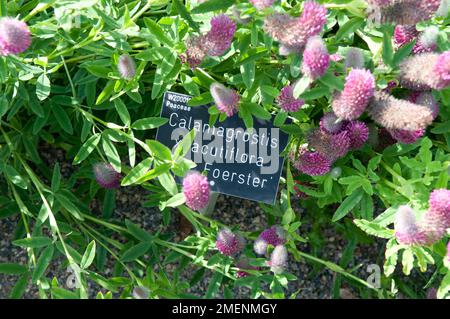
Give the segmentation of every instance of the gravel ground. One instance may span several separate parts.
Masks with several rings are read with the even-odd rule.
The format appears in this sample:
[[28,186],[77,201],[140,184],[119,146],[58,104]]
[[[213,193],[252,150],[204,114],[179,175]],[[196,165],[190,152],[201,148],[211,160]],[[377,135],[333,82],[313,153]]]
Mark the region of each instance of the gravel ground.
[[[333,281],[336,274],[325,268],[317,266],[303,260],[296,262],[291,258],[287,270],[296,276],[299,280],[289,282],[287,296],[297,292],[297,298],[331,298]],[[116,196],[116,206],[112,220],[122,221],[127,218],[147,231],[152,232],[159,228],[162,223],[162,216],[157,208],[142,207],[149,192],[136,186],[118,189]],[[220,195],[217,201],[216,207],[211,217],[228,225],[239,225],[240,230],[253,232],[267,227],[267,219],[265,214],[256,202]],[[17,222],[17,217],[0,219],[0,263],[15,263],[26,264],[28,259],[25,250],[11,244]],[[376,263],[381,266],[383,259],[383,241],[379,241],[369,245],[358,245],[353,254],[353,258],[347,269],[362,265],[354,274],[362,279],[368,276],[366,269],[368,264]],[[317,255],[321,258],[338,264],[347,243],[341,234],[337,233],[333,227],[328,227],[321,230],[323,244]],[[61,163],[62,175],[67,177],[76,169],[64,160],[65,155],[63,151],[44,148],[40,151],[49,168],[57,161]],[[189,224],[174,211],[172,220],[169,226],[163,228],[163,232],[188,234],[190,230]],[[69,275],[61,260],[57,260],[50,265],[46,274],[47,278],[57,277],[59,281],[65,281]],[[0,274],[0,298],[7,298],[18,277]],[[206,291],[212,274],[207,271],[203,279],[198,283],[189,289],[188,293],[195,295],[202,296]],[[341,293],[341,298],[359,298],[358,293],[349,285],[343,282]],[[37,288],[30,283],[23,298],[37,298]],[[181,276],[188,281],[198,268],[189,265]],[[240,287],[235,290],[237,298],[249,298],[249,289]],[[112,274],[113,264],[112,260],[108,260],[103,274],[107,277]],[[91,208],[93,214],[100,214],[100,202],[92,201]],[[301,226],[300,232],[303,237],[309,230],[308,226]],[[303,210],[296,202],[295,211],[300,214],[304,214]],[[303,244],[302,251],[310,252],[311,247]],[[92,291],[98,291],[98,287],[92,284]],[[178,235],[174,240],[180,240],[182,236]],[[170,273],[170,267],[177,267],[174,263],[168,267]],[[222,291],[216,297],[222,297]],[[309,223],[304,220],[304,225]]]

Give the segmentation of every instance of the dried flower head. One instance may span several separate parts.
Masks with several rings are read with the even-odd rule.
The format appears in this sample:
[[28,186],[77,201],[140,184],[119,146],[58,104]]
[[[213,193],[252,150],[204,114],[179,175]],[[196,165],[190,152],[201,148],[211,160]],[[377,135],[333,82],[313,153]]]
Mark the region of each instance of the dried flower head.
[[283,245],[279,245],[274,248],[274,249],[271,254],[270,260],[267,263],[273,273],[278,274],[282,273],[287,265],[288,254],[287,251],[286,247]]
[[203,175],[196,171],[189,171],[183,180],[183,191],[186,201],[186,205],[193,210],[200,210],[206,207],[208,203],[209,199],[210,191],[210,187],[206,176]]
[[294,98],[293,93],[293,85],[288,85],[290,86],[283,87],[280,92],[279,96],[277,97],[276,101],[280,108],[286,111],[287,112],[295,112],[299,110],[304,103],[304,100]]
[[375,85],[375,79],[369,70],[357,69],[352,69],[346,78],[346,81],[344,86],[344,90],[335,96],[332,103],[332,107],[335,114],[340,118],[350,120],[358,118],[364,111],[374,93]]
[[203,47],[204,43],[203,36],[199,36],[201,37],[192,37],[187,40],[186,43],[187,50],[186,51],[186,59],[190,67],[193,69],[197,68],[199,66],[206,56],[206,49]]
[[332,112],[327,112],[329,113],[324,114],[320,121],[320,127],[323,131],[327,133],[334,134],[341,132],[343,128],[347,123],[348,122],[339,118]]
[[328,53],[327,49],[321,37],[319,36],[312,36],[307,41],[305,49],[303,53],[302,68],[302,72],[306,75],[311,79],[314,80],[324,75],[329,66],[330,61],[330,57]]
[[28,49],[31,43],[31,38],[29,29],[26,23],[14,18],[5,17],[0,19],[0,55],[4,55],[17,54],[23,52]]
[[97,163],[93,165],[93,170],[95,178],[97,182],[101,187],[109,189],[114,189],[120,187],[121,174],[114,169],[111,164],[107,163]]
[[428,107],[410,102],[405,100],[399,100],[388,94],[381,92],[376,92],[373,99],[368,108],[368,112],[372,119],[376,122],[389,130],[396,129],[415,131],[426,128],[433,120],[432,112]]
[[134,61],[129,55],[125,54],[124,54],[119,57],[118,64],[118,70],[121,77],[128,80],[133,78],[135,76],[136,72],[136,66]]
[[245,245],[244,239],[240,236],[235,234],[228,228],[224,228],[218,232],[216,242],[216,246],[219,251],[224,255],[228,256],[232,256],[236,254],[242,250]]
[[240,99],[240,97],[236,91],[228,88],[221,84],[216,82],[211,84],[210,88],[210,92],[218,109],[221,113],[225,113],[229,117],[233,116],[237,112]]
[[308,134],[307,139],[310,147],[311,147],[320,153],[331,161],[335,161],[337,159],[346,155],[349,149],[350,145],[350,139],[346,130],[335,134],[330,134],[324,131],[319,128],[316,128]]
[[387,23],[393,23],[409,25],[414,25],[422,21],[430,19],[439,6],[441,0],[392,0],[388,1],[368,0],[369,5],[367,10],[369,22],[373,23],[377,25]]
[[358,48],[352,47],[347,51],[346,57],[345,64],[346,69],[347,68],[362,69],[364,66],[364,56],[362,50]]
[[358,149],[362,147],[364,145],[368,138],[369,134],[369,129],[365,123],[360,121],[354,121],[351,121],[346,125],[345,130],[350,141],[349,149]]

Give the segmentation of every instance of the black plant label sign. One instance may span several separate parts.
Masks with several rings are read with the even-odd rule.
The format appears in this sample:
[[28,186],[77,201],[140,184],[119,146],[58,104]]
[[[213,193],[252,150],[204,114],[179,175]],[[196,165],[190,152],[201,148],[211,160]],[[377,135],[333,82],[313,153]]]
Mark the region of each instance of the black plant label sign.
[[[165,92],[160,116],[169,119],[167,123],[158,128],[156,140],[174,150],[177,145],[189,131],[195,130],[195,137],[190,149],[185,157],[196,163],[195,170],[206,173],[211,186],[212,191],[247,199],[271,204],[275,202],[284,160],[280,154],[285,148],[288,142],[288,135],[274,126],[272,120],[267,120],[254,119],[253,129],[246,129],[244,122],[237,114],[227,118],[222,122],[218,121],[213,125],[209,124],[210,116],[208,112],[209,105],[191,107],[187,105],[192,96],[171,92]],[[178,183],[182,182],[180,178],[176,178]]]

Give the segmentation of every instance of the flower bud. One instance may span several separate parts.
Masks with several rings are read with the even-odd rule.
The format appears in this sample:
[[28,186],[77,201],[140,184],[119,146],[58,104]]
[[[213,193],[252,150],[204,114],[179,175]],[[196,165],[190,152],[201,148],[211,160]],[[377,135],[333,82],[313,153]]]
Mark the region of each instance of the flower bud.
[[101,187],[109,189],[114,189],[120,187],[121,174],[116,171],[109,163],[97,163],[93,165],[93,170],[95,178],[97,182]]
[[118,70],[121,77],[128,80],[132,79],[135,76],[136,72],[136,66],[134,61],[129,55],[125,54],[124,54],[119,57],[118,66]]

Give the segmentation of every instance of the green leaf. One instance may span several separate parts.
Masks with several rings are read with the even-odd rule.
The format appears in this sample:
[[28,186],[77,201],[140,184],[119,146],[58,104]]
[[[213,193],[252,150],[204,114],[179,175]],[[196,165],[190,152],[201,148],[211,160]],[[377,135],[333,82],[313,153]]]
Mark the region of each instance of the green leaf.
[[172,153],[170,149],[161,143],[155,140],[147,140],[146,143],[150,149],[151,152],[154,157],[164,160],[169,161],[172,159]]
[[125,220],[125,223],[126,227],[131,235],[137,239],[144,242],[151,242],[153,239],[151,235],[144,230],[140,228],[140,227],[128,220]]
[[62,207],[75,217],[77,219],[81,221],[85,219],[81,216],[81,213],[78,207],[68,198],[67,197],[60,194],[55,194],[55,196],[57,200],[62,206]]
[[180,0],[173,0],[173,4],[180,16],[188,22],[189,26],[195,30],[195,31],[199,31],[199,27],[197,23],[194,21],[184,5],[182,3]]
[[149,242],[141,242],[134,246],[133,246],[127,250],[122,254],[121,259],[124,262],[128,262],[136,260],[138,258],[143,255],[150,249],[152,244]]
[[76,165],[80,163],[88,157],[89,155],[95,148],[98,144],[100,140],[101,136],[99,133],[96,133],[88,139],[82,146],[78,152],[74,159],[73,164]]
[[[9,104],[7,98],[3,95],[2,95],[0,99],[0,117],[1,117],[6,114],[7,110],[8,112]],[[39,115],[42,115],[39,117],[43,117],[43,112]],[[30,100],[30,108],[32,104]]]
[[26,272],[27,272],[27,267],[23,265],[12,263],[0,263],[0,273],[2,274],[13,275],[22,274]]
[[54,249],[53,245],[50,245],[43,251],[38,260],[32,276],[32,281],[35,285],[37,282],[42,276],[46,270],[50,263],[52,259],[54,251]]
[[63,130],[69,134],[73,134],[73,129],[72,124],[69,117],[64,109],[60,106],[56,104],[52,103],[52,111],[59,125]]
[[265,120],[270,120],[272,117],[272,115],[263,107],[255,103],[242,103],[241,106],[244,105],[248,108],[251,113],[256,117]]
[[13,183],[23,189],[27,189],[28,185],[27,186],[27,181],[19,174],[15,168],[7,164],[3,164],[5,165],[0,165],[1,169],[4,173],[7,178]]
[[143,176],[150,168],[153,161],[152,158],[147,158],[133,168],[123,179],[121,183],[121,186],[127,186],[133,184]]
[[214,298],[220,287],[222,282],[223,276],[221,273],[217,272],[215,272],[210,281],[207,291],[205,295],[205,298],[208,299]]
[[23,247],[28,248],[39,248],[51,245],[52,241],[50,238],[46,237],[38,236],[34,236],[36,237],[32,237],[21,239],[16,240],[12,242],[14,245]]
[[340,206],[338,208],[333,216],[332,221],[335,222],[341,219],[347,215],[360,201],[362,199],[363,193],[364,195],[363,190],[359,188],[359,189],[354,192],[344,200]]
[[209,0],[199,4],[199,5],[190,11],[194,14],[205,13],[209,12],[214,11],[224,10],[230,7],[234,4],[235,0]]
[[120,156],[115,146],[111,140],[110,139],[109,135],[104,134],[102,140],[102,147],[109,162],[117,172],[121,173],[121,163]]
[[28,272],[26,272],[18,279],[10,294],[9,298],[12,299],[20,299],[23,295],[24,294],[27,287],[30,275],[30,273]]
[[41,74],[38,78],[36,84],[36,95],[40,101],[44,100],[49,96],[51,89],[51,84],[49,79],[46,74]]
[[409,43],[400,47],[394,55],[393,60],[393,64],[395,65],[399,65],[411,52],[416,42],[416,40],[414,40]]
[[183,193],[178,193],[170,198],[165,204],[166,207],[176,207],[180,205],[184,204],[185,200],[185,197]]
[[293,94],[295,98],[299,98],[299,96],[307,90],[310,84],[310,79],[305,75],[297,81],[294,86],[293,93]]
[[134,129],[139,130],[145,130],[157,128],[167,123],[168,119],[167,118],[153,117],[149,117],[147,118],[143,118],[138,120],[133,123],[131,127]]
[[382,238],[388,239],[393,237],[394,235],[394,231],[390,229],[384,227],[376,223],[361,219],[355,219],[354,222],[359,228],[368,234],[371,235]]
[[173,42],[170,38],[166,36],[166,34],[160,26],[156,22],[149,18],[144,17],[144,22],[147,27],[150,31],[150,33],[156,37],[160,42],[165,44],[169,46],[169,47],[173,47]]
[[120,118],[125,125],[128,126],[130,125],[130,115],[126,106],[122,101],[120,98],[118,98],[114,100],[114,105],[118,113]]
[[357,17],[356,17],[347,21],[344,25],[340,26],[335,36],[336,37],[336,41],[339,41],[353,33],[364,24],[364,19]]
[[57,192],[59,190],[61,179],[61,175],[59,162],[57,162],[54,167],[53,170],[51,185],[52,190],[53,192]]
[[80,266],[83,269],[87,269],[92,263],[95,257],[96,249],[96,245],[94,240],[90,242],[86,249],[84,253],[81,261]]
[[[241,75],[245,85],[246,85],[247,89],[249,89],[252,87],[255,77],[255,61],[250,61],[245,63],[240,66]],[[205,2],[206,3],[210,1],[212,0]]]
[[388,30],[386,27],[383,33],[383,40],[382,57],[383,61],[386,65],[391,66],[393,65],[393,52],[392,39]]

